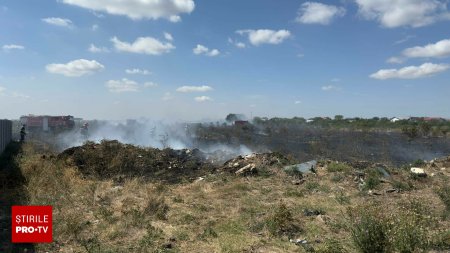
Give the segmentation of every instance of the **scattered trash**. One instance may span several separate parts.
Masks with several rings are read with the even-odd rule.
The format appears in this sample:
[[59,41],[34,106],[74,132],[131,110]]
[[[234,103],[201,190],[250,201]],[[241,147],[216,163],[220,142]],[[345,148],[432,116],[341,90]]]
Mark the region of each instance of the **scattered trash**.
[[425,172],[425,170],[421,168],[413,168],[415,167],[411,168],[410,172],[411,170],[411,174],[412,173],[420,177],[425,177],[428,175]]
[[312,209],[305,209],[303,213],[304,213],[305,216],[316,216],[325,214],[322,210]]
[[390,193],[399,192],[397,191],[399,190],[393,188],[385,190],[386,193]]
[[303,244],[307,244],[308,242],[307,240],[303,239],[290,239],[289,241],[293,243],[298,245]]
[[249,164],[247,165],[235,172],[236,175],[251,174],[255,173],[257,172],[256,167],[256,165],[254,164]]
[[383,174],[383,177],[388,178],[390,177],[390,175],[387,171],[385,167],[383,166],[378,165],[376,168],[376,170],[382,174]]

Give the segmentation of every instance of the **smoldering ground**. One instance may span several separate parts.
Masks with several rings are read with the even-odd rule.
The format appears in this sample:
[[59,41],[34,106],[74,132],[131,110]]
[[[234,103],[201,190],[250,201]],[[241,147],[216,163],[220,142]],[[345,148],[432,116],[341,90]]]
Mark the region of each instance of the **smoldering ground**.
[[154,121],[146,119],[140,119],[138,120],[110,121],[98,121],[96,120],[88,122],[88,130],[86,136],[82,132],[80,126],[69,132],[59,134],[55,140],[56,149],[59,151],[76,146],[80,146],[87,141],[98,143],[104,140],[116,140],[125,144],[130,144],[142,147],[149,147],[161,149],[169,148],[177,150],[199,148],[204,154],[215,154],[220,153],[225,160],[240,155],[247,155],[255,152],[245,145],[237,143],[233,144],[222,142],[216,142],[212,143],[199,141],[197,134],[197,127],[201,127],[201,123],[186,123],[174,122]]

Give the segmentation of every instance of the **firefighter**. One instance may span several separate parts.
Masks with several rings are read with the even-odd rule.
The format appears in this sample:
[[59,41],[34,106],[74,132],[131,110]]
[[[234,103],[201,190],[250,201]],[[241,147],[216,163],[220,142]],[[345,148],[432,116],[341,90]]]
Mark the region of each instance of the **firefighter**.
[[24,142],[25,141],[26,131],[26,126],[25,124],[23,125],[22,126],[20,130],[20,142]]
[[87,122],[85,123],[84,123],[80,130],[80,132],[82,136],[84,139],[88,139],[88,128],[89,124]]

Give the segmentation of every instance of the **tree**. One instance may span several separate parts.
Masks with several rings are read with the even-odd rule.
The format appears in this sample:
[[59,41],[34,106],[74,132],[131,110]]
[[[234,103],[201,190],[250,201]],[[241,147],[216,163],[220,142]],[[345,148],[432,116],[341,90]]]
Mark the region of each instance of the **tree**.
[[334,120],[335,120],[339,121],[344,119],[344,116],[342,115],[335,115]]
[[228,114],[226,117],[226,121],[231,123],[240,119],[238,117],[236,114]]

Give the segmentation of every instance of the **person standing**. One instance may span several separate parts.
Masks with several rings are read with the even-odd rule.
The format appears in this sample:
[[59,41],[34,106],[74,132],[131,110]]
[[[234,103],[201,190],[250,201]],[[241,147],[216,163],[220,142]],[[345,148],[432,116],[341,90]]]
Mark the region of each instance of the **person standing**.
[[26,131],[26,125],[22,125],[20,132],[20,142],[24,142],[25,141]]

